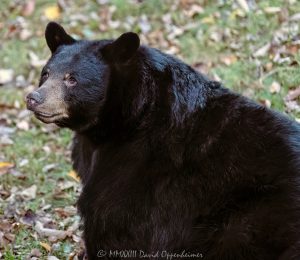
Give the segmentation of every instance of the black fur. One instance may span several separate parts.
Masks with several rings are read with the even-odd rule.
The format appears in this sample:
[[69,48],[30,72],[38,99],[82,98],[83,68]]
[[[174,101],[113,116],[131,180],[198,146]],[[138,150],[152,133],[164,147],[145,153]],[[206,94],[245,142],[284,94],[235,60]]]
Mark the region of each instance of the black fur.
[[75,41],[72,37],[67,34],[63,28],[58,24],[54,22],[50,22],[46,27],[45,36],[47,43],[47,44],[53,54],[59,46],[63,44],[66,45],[70,45],[74,43]]
[[[64,53],[74,60],[77,54],[76,62],[66,62],[65,67],[77,71],[82,82],[89,78],[89,83],[65,92],[70,112],[70,119],[56,124],[72,128],[75,132],[72,156],[74,168],[82,178],[83,190],[77,203],[84,223],[84,238],[89,259],[97,259],[98,250],[142,250],[148,253],[154,253],[158,251],[201,253],[204,259],[300,259],[299,235],[300,219],[300,189],[299,184],[300,162],[300,128],[298,124],[284,116],[260,105],[225,88],[220,84],[210,80],[179,60],[147,46],[139,46],[135,35],[125,38],[124,48],[129,52],[121,50],[122,44],[115,50],[113,41],[81,41],[59,47],[47,66],[62,62]],[[85,72],[80,72],[82,66]]]

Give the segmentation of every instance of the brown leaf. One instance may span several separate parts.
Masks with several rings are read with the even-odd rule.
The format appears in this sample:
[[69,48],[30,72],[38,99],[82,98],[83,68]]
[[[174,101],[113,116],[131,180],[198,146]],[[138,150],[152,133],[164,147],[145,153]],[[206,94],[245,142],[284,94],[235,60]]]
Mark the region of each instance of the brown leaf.
[[294,100],[300,96],[300,87],[299,87],[294,90],[289,91],[288,95],[285,97],[286,102],[287,101],[291,101]]
[[51,246],[49,244],[42,242],[40,242],[40,244],[46,251],[50,252],[51,250]]
[[187,9],[183,11],[186,16],[190,17],[194,17],[196,15],[200,14],[204,12],[204,10],[201,6],[197,4],[194,4],[192,5]]
[[13,168],[15,165],[13,163],[7,162],[0,162],[0,176],[5,174],[9,172],[9,169]]
[[30,253],[29,258],[31,259],[33,257],[41,257],[42,255],[42,254],[39,249],[35,248],[33,248]]
[[7,232],[9,232],[10,231],[12,226],[10,222],[7,220],[5,220],[1,219],[0,224],[0,231]]
[[24,5],[22,10],[21,13],[24,16],[29,16],[34,12],[35,8],[35,2],[37,1],[33,0],[29,0],[25,2],[27,3]]
[[31,200],[36,198],[37,186],[38,185],[33,185],[28,188],[23,190],[20,194],[23,198],[27,200]]
[[36,220],[36,214],[30,209],[26,211],[23,217],[21,217],[20,222],[24,224],[31,225],[33,225],[35,220]]
[[64,218],[72,216],[74,216],[77,212],[76,208],[72,206],[68,206],[70,207],[60,208],[55,208],[54,211],[59,214],[60,217]]
[[2,248],[10,244],[14,241],[15,237],[16,236],[12,233],[11,233],[13,228],[12,223],[7,220],[0,219],[0,248]]
[[232,54],[233,55],[230,55],[224,56],[220,58],[223,63],[228,66],[236,62],[237,61],[237,57],[236,56]]
[[287,51],[289,53],[293,55],[296,55],[298,52],[300,48],[300,45],[296,45],[297,44],[293,45],[286,45]]
[[268,62],[265,66],[265,68],[267,72],[271,71],[273,67],[273,63],[272,62]]
[[71,236],[72,234],[72,232],[68,231],[53,229],[48,228],[44,228],[42,223],[38,221],[36,221],[35,229],[40,236],[45,237],[51,237],[52,242],[53,241],[65,239],[67,236]]
[[11,233],[5,233],[4,236],[8,241],[13,242],[15,238],[15,235]]

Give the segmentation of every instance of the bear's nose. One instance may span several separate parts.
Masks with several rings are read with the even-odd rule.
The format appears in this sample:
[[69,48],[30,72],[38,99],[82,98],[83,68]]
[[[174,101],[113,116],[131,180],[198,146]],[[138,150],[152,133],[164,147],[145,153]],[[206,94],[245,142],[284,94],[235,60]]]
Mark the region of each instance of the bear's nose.
[[36,91],[32,91],[34,92],[29,93],[26,98],[27,103],[27,107],[28,109],[32,109],[39,104],[41,104],[43,101],[43,99],[40,93]]

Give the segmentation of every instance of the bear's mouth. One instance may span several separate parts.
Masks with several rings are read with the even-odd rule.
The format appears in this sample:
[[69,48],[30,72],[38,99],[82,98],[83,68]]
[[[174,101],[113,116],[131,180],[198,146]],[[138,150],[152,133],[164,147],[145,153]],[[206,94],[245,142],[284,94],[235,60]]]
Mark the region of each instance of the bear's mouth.
[[53,114],[43,112],[35,111],[34,113],[36,117],[51,118],[55,116],[59,115],[59,113]]
[[64,118],[64,114],[62,113],[56,113],[52,114],[38,111],[34,111],[34,114],[36,118],[45,123],[54,123],[59,120],[63,118]]

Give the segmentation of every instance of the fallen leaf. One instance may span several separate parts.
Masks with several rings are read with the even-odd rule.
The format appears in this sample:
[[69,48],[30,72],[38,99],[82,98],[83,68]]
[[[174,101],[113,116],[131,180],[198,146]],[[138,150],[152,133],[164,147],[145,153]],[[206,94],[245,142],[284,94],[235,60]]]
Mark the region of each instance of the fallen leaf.
[[267,99],[262,99],[264,100],[259,100],[261,104],[269,108],[271,107],[271,101]]
[[36,185],[32,185],[32,186],[24,190],[20,193],[23,198],[27,200],[31,200],[36,198],[37,187]]
[[21,121],[20,121],[17,123],[17,127],[18,129],[26,131],[29,130],[29,123],[27,121],[23,120]]
[[29,39],[32,35],[32,32],[30,30],[26,29],[22,29],[20,33],[20,39],[24,41],[25,40]]
[[0,176],[5,174],[9,172],[7,171],[15,166],[13,163],[7,162],[0,162]]
[[268,70],[268,72],[272,70],[273,66],[273,63],[271,62],[268,62],[265,66],[267,72]]
[[73,170],[69,172],[68,175],[70,177],[76,181],[76,182],[80,182],[80,178],[74,170]]
[[292,15],[289,20],[292,21],[300,21],[300,13],[295,13],[297,14]]
[[14,72],[12,69],[0,69],[0,85],[6,84],[12,81],[13,80]]
[[1,219],[0,222],[0,248],[1,248],[5,247],[9,245],[14,241],[15,237],[15,236],[16,235],[12,234],[13,228],[12,224],[10,221],[3,219]]
[[147,34],[151,29],[151,25],[149,21],[147,16],[146,15],[142,15],[140,18],[140,19],[138,23],[140,28],[142,32],[142,33]]
[[11,233],[8,233],[4,234],[4,236],[8,241],[13,242],[15,239],[15,235]]
[[286,102],[287,101],[291,101],[294,100],[300,96],[300,87],[299,87],[294,90],[289,91],[288,95],[285,97]]
[[72,234],[71,232],[62,230],[52,229],[48,228],[44,228],[42,223],[38,221],[36,221],[35,229],[40,236],[45,237],[51,237],[52,239],[52,241],[56,239],[57,240],[65,239],[67,236],[71,236]]
[[277,13],[281,11],[281,8],[279,7],[267,7],[263,9],[265,10],[264,11],[267,13],[272,14]]
[[49,256],[48,255],[47,260],[59,260],[57,257],[53,256]]
[[39,58],[34,52],[30,51],[29,52],[28,54],[30,59],[30,64],[34,67],[41,67],[45,65],[46,64],[46,60],[43,60],[39,59]]
[[195,16],[204,12],[204,10],[201,6],[197,4],[193,4],[193,5],[188,8],[188,9],[183,11],[186,16],[190,17],[190,18]]
[[238,18],[239,17],[245,17],[245,12],[241,9],[235,9],[235,10],[231,12],[230,17],[231,20],[234,20]]
[[229,55],[221,57],[221,60],[224,64],[228,66],[236,62],[237,61],[237,57],[234,55]]
[[7,232],[9,232],[11,229],[11,223],[7,220],[1,220],[0,223],[0,231]]
[[[294,44],[296,45],[288,45],[286,46],[287,52],[293,55],[296,55],[298,52],[300,48],[299,43],[298,45]],[[298,64],[296,60],[296,65]]]
[[80,221],[79,220],[75,220],[73,224],[69,227],[68,227],[67,231],[73,233],[77,230],[79,229],[80,224],[79,223]]
[[43,167],[42,171],[45,172],[49,172],[54,169],[55,169],[56,166],[57,168],[57,164],[55,163],[51,163],[53,164],[49,164]]
[[31,209],[30,209],[26,211],[24,215],[24,217],[23,215],[20,219],[20,222],[27,225],[31,225],[30,226],[34,224],[35,221],[37,216],[36,215]]
[[211,39],[216,42],[220,42],[222,40],[222,36],[221,33],[214,31],[216,32],[212,32],[210,35],[210,39]]
[[51,208],[53,206],[50,204],[48,204],[44,206],[40,209],[43,211],[45,211]]
[[29,162],[29,160],[27,159],[23,159],[19,162],[18,166],[21,167],[22,167],[28,164]]
[[274,94],[275,93],[279,93],[281,88],[281,86],[277,81],[273,81],[271,85],[270,86],[269,91],[270,89],[270,93]]
[[28,0],[24,6],[23,7],[22,12],[21,12],[23,16],[29,16],[34,12],[35,8],[35,0]]
[[286,101],[285,104],[286,107],[288,112],[294,111],[299,113],[300,111],[300,107],[296,101],[292,100],[290,101]]
[[240,6],[244,11],[249,12],[250,9],[249,8],[248,4],[246,0],[237,0],[237,1]]
[[56,189],[53,194],[53,198],[56,199],[60,200],[61,199],[65,199],[69,196],[68,195],[66,192],[59,189]]
[[201,19],[201,22],[205,24],[214,24],[215,22],[215,18],[213,16],[209,16],[207,17],[203,17],[205,18]]
[[0,135],[9,135],[14,133],[15,132],[15,128],[8,127],[2,126],[0,124]]
[[49,244],[42,242],[40,242],[40,244],[46,251],[50,252],[51,250],[51,246]]
[[51,148],[47,145],[46,145],[42,147],[43,151],[47,154],[50,154],[51,152]]
[[77,187],[77,184],[73,181],[63,181],[65,182],[60,182],[58,186],[58,188],[62,191],[67,190],[71,188]]
[[72,236],[72,240],[77,243],[78,243],[82,240],[81,236],[73,235]]
[[271,44],[269,43],[267,43],[267,44],[258,49],[256,52],[254,52],[253,56],[256,57],[260,57],[265,56],[270,49],[271,48]]
[[13,140],[6,135],[4,135],[0,137],[0,145],[12,145],[14,143]]
[[13,163],[5,162],[0,162],[0,168],[10,168],[14,167],[14,164]]
[[45,9],[44,13],[46,17],[50,20],[55,20],[59,18],[60,16],[60,10],[58,6],[56,5],[52,6],[50,6]]
[[42,255],[42,254],[39,249],[35,248],[33,248],[30,253],[29,258],[30,259],[32,259],[32,257],[41,257]]
[[60,208],[55,208],[55,212],[59,214],[60,218],[64,218],[76,215],[77,211],[77,209],[75,207],[71,206],[66,206],[68,207]]
[[[0,196],[2,199],[6,199],[7,198],[11,195],[9,191],[4,190],[0,189]],[[0,225],[0,229],[1,231],[1,227]]]

